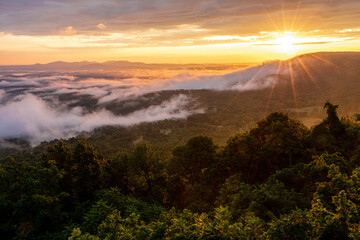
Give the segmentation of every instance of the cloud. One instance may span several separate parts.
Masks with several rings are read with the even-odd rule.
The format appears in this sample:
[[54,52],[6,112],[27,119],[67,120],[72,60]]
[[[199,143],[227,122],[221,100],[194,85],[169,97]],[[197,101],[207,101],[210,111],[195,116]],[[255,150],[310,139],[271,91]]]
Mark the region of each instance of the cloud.
[[6,95],[6,91],[2,89],[0,89],[0,102],[4,99]]
[[[18,91],[17,95],[28,93],[50,97],[49,94],[63,95],[61,94],[91,95],[98,99],[98,104],[104,104],[114,101],[124,101],[138,97],[149,93],[167,90],[193,89],[224,90],[246,90],[259,89],[267,87],[272,83],[272,79],[277,70],[278,62],[274,62],[263,65],[257,66],[226,74],[198,75],[199,71],[192,74],[185,72],[181,73],[182,70],[178,70],[179,74],[167,77],[163,77],[160,72],[155,71],[147,73],[147,75],[139,75],[139,71],[132,72],[127,70],[123,70],[128,74],[113,75],[96,77],[96,74],[87,73],[83,75],[79,74],[76,76],[56,74],[52,73],[32,74],[14,77],[9,76],[5,76],[6,81],[0,82],[0,87],[8,89],[10,91]],[[96,64],[97,68],[103,68],[101,64]],[[281,72],[286,73],[285,67]]]
[[83,109],[78,107],[67,110],[63,108],[51,106],[42,99],[31,94],[20,96],[19,100],[0,106],[0,138],[15,137],[28,137],[33,145],[37,144],[42,141],[57,138],[67,138],[75,135],[82,131],[91,131],[92,129],[106,125],[114,125],[127,126],[137,124],[143,122],[148,122],[166,119],[181,118],[185,118],[191,114],[201,112],[201,110],[189,110],[188,105],[192,99],[184,95],[179,95],[174,97],[167,101],[163,102],[159,105],[153,105],[148,108],[136,111],[124,116],[117,116],[103,108],[93,113],[83,114]]
[[[177,74],[171,77],[157,77],[150,72],[146,72],[144,76],[135,71],[123,70],[128,74],[116,73],[118,75],[91,73],[86,68],[85,72],[72,75],[49,72],[33,72],[20,75],[15,72],[3,76],[0,87],[0,108],[0,138],[15,137],[28,137],[33,145],[45,140],[50,140],[56,138],[66,138],[74,136],[83,131],[90,131],[95,128],[107,125],[116,125],[127,126],[140,123],[176,118],[185,118],[194,113],[203,113],[204,111],[196,108],[196,102],[187,96],[183,95],[178,95],[160,103],[156,100],[156,95],[144,96],[148,93],[154,93],[165,90],[198,90],[202,89],[213,90],[229,90],[244,91],[262,89],[271,86],[280,62],[276,61],[225,74],[195,75],[199,72]],[[123,106],[131,106],[132,112],[126,115],[114,115]],[[117,110],[110,111],[111,107],[116,101],[120,102]],[[154,104],[144,109],[141,102],[148,101]],[[280,68],[280,74],[288,74],[287,67]],[[101,64],[97,64],[97,69],[101,69]],[[162,71],[160,71],[159,76],[162,76]],[[149,74],[154,76],[148,78]],[[151,101],[153,97],[156,101]],[[85,66],[81,65],[81,69]]]
[[[232,0],[200,0],[196,1],[184,0],[101,0],[68,0],[56,1],[34,0],[30,1],[20,0],[1,0],[0,5],[0,55],[6,56],[0,60],[0,64],[28,64],[38,62],[61,60],[109,60],[120,58],[135,61],[160,62],[188,62],[220,61],[233,62],[240,61],[253,62],[286,57],[284,53],[269,45],[256,45],[271,40],[275,37],[258,33],[264,32],[281,32],[285,30],[299,31],[299,36],[308,36],[320,39],[298,49],[299,53],[329,50],[339,50],[343,51],[356,50],[360,41],[360,33],[356,31],[338,32],[344,29],[358,29],[360,1],[350,0],[339,1],[311,0],[296,1]],[[323,38],[330,36],[338,37],[343,35],[352,37],[336,44]]]
[[240,0],[213,1],[205,0],[192,1],[188,0],[121,0],[117,1],[111,0],[68,0],[56,1],[34,0],[30,1],[24,0],[1,0],[0,5],[0,18],[2,22],[0,31],[11,32],[18,34],[38,34],[42,35],[51,34],[54,29],[58,29],[64,26],[79,26],[79,32],[87,32],[93,30],[98,24],[111,24],[111,30],[118,32],[149,29],[170,29],[182,24],[191,24],[223,34],[234,34],[233,29],[246,35],[252,33],[259,28],[259,24],[274,28],[269,20],[268,14],[276,21],[277,25],[282,26],[282,9],[284,9],[287,20],[291,23],[297,9],[299,7],[298,17],[299,21],[306,22],[309,17],[321,27],[326,23],[331,27],[330,21],[345,28],[357,27],[358,12],[360,4],[358,0],[329,1],[319,0],[288,1]]
[[60,88],[55,91],[56,94],[60,94],[71,93],[83,94],[92,95],[97,97],[101,97],[108,94],[108,91],[98,87],[90,87],[86,88],[79,88],[81,89],[73,88]]
[[20,150],[25,150],[22,147],[14,143],[8,141],[2,138],[0,138],[0,148],[9,148],[16,149],[22,151]]
[[73,27],[71,26],[67,26],[69,27],[66,27],[60,30],[59,33],[62,35],[68,36],[75,35],[77,34],[77,30]]
[[102,23],[101,23],[97,25],[97,28],[101,30],[105,30],[106,29],[106,25]]
[[217,36],[205,37],[203,38],[204,40],[215,41],[235,40],[248,41],[253,41],[259,38],[259,36],[235,36],[226,35],[222,36]]
[[[148,93],[166,90],[178,90],[182,89],[189,90],[198,90],[202,89],[213,90],[249,90],[262,89],[268,87],[272,84],[273,78],[276,73],[279,62],[266,63],[268,64],[253,67],[227,74],[195,76],[190,74],[183,73],[162,81],[158,81],[158,82],[140,85],[135,85],[125,89],[117,89],[113,90],[108,94],[99,98],[99,103],[103,103],[110,102],[115,100],[122,101],[135,98]],[[281,74],[287,74],[287,69],[282,67]]]

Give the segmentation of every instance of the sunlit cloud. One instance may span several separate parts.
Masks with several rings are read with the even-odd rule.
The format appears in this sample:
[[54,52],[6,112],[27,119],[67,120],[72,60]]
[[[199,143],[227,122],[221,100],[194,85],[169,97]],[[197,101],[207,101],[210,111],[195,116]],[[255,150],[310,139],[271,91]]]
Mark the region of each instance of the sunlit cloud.
[[84,109],[80,107],[76,107],[69,110],[65,108],[51,106],[47,102],[36,96],[31,94],[20,96],[18,100],[4,105],[0,105],[0,137],[27,137],[34,146],[42,141],[57,138],[68,138],[76,135],[83,131],[90,131],[95,128],[107,125],[111,125],[128,126],[145,122],[150,122],[168,119],[174,119],[185,118],[192,114],[204,112],[202,109],[189,109],[190,98],[184,95],[178,95],[157,105],[153,105],[145,109],[138,110],[126,115],[117,116],[105,109],[101,109],[96,112],[88,113],[84,113]]
[[350,29],[346,29],[336,30],[340,33],[344,33],[359,32],[360,34],[360,28],[354,28]]
[[97,28],[101,30],[105,30],[106,29],[106,25],[102,23],[99,23],[97,26]]
[[124,0],[116,1],[110,0],[98,1],[72,0],[56,1],[33,1],[13,0],[15,1],[0,1],[0,17],[1,21],[0,32],[0,64],[47,62],[58,60],[95,60],[102,61],[122,58],[134,61],[157,62],[228,62],[261,61],[272,59],[284,59],[289,51],[279,51],[270,45],[287,45],[278,43],[283,33],[291,33],[297,36],[290,43],[294,54],[318,51],[360,51],[360,30],[358,24],[358,13],[360,9],[360,2],[352,0],[338,1],[311,0],[295,1],[278,1],[248,0],[210,1],[202,0],[193,2],[189,0],[169,1],[162,0],[156,1]]
[[234,40],[249,41],[253,41],[259,38],[259,36],[244,36],[246,37],[236,36],[225,35],[223,36],[217,36],[205,37],[202,39],[207,40],[215,41],[228,40]]
[[59,32],[61,35],[72,36],[70,35],[75,35],[77,34],[77,30],[73,27],[71,26],[67,26],[69,27],[66,27],[60,30]]

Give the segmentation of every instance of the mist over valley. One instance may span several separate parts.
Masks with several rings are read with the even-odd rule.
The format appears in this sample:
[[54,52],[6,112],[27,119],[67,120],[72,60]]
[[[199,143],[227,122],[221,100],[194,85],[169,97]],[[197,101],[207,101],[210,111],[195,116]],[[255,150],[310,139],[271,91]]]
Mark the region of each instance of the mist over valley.
[[[350,115],[358,111],[359,73],[357,65],[360,61],[360,53],[317,53],[299,56],[285,61],[276,61],[266,62],[260,65],[233,64],[187,65],[157,64],[149,64],[125,62],[113,62],[99,63],[89,62],[71,63],[59,62],[22,66],[0,66],[0,136],[2,140],[1,146],[9,148],[12,139],[25,139],[33,147],[43,141],[73,137],[80,135],[91,137],[93,130],[106,126],[117,126],[121,128],[132,126],[146,128],[146,122],[162,125],[159,121],[171,121],[168,126],[158,127],[157,134],[175,131],[170,129],[177,123],[184,122],[193,126],[186,129],[187,135],[209,134],[221,143],[231,131],[244,131],[271,111],[283,111],[303,121],[308,127],[320,121],[324,113],[322,106],[327,99],[341,105],[341,115]],[[148,141],[157,137],[144,135],[140,130],[126,142],[133,142],[139,138]],[[173,144],[181,142],[182,137]]]

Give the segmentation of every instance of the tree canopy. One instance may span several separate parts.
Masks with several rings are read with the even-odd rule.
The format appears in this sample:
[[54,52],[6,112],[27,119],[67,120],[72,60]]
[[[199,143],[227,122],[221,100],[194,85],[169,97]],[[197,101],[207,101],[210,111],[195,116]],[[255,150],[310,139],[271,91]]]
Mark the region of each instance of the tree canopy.
[[231,136],[223,147],[215,144],[212,138],[201,135],[190,138],[185,143],[174,148],[170,158],[163,157],[162,153],[147,143],[140,143],[128,151],[122,150],[107,159],[84,139],[72,144],[68,141],[56,141],[41,153],[28,153],[26,158],[8,158],[0,164],[0,235],[6,239],[360,239],[360,124],[358,119],[340,119],[337,114],[337,106],[326,101],[325,106],[327,117],[319,124],[310,129],[282,112],[272,113],[250,130]]

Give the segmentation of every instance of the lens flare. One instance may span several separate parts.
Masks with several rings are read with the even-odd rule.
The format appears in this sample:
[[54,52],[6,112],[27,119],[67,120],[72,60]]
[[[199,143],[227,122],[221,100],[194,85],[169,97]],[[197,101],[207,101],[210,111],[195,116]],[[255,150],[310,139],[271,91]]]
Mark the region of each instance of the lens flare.
[[275,41],[278,51],[289,54],[295,53],[297,48],[295,44],[297,43],[297,40],[295,36],[289,33],[284,33]]

